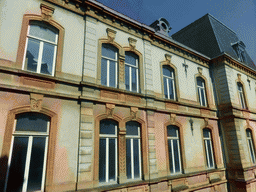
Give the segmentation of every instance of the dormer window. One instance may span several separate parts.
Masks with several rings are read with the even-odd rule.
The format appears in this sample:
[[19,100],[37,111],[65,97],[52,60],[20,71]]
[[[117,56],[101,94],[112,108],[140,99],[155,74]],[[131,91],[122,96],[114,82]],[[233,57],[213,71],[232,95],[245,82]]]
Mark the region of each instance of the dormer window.
[[246,47],[244,43],[241,41],[239,41],[233,44],[231,44],[237,55],[239,61],[244,62],[246,62],[245,51],[245,47]]

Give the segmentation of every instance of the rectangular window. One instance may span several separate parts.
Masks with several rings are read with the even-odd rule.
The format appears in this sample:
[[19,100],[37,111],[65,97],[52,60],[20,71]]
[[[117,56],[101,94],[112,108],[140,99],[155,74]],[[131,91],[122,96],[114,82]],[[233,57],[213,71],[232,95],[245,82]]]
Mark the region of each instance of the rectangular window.
[[210,168],[214,168],[214,159],[213,152],[212,143],[210,130],[206,129],[203,130],[204,144],[205,150],[207,163],[207,167]]
[[174,70],[168,66],[163,66],[163,76],[164,92],[165,98],[174,100],[176,99],[175,88],[174,74]]
[[126,90],[135,92],[139,92],[139,81],[138,60],[139,60],[138,56],[131,52],[126,52],[125,55],[125,80]]
[[173,174],[177,174],[182,172],[181,159],[179,137],[179,132],[178,127],[170,125],[170,126],[167,127],[167,135],[168,145],[169,161],[170,173]]
[[37,73],[45,74],[53,76],[55,67],[57,47],[58,35],[58,33],[56,29],[50,26],[44,24],[44,23],[34,21],[29,25],[28,30],[28,32],[26,42],[26,49],[22,69],[25,70],[31,71]]
[[246,107],[244,95],[243,90],[243,86],[239,81],[237,84],[239,96],[241,104],[242,109],[245,109]]
[[255,150],[252,137],[252,133],[251,130],[247,129],[246,132],[248,144],[251,157],[253,164],[255,164]]
[[197,88],[199,100],[201,106],[207,106],[206,97],[205,88],[205,84],[204,80],[200,77],[197,77]]

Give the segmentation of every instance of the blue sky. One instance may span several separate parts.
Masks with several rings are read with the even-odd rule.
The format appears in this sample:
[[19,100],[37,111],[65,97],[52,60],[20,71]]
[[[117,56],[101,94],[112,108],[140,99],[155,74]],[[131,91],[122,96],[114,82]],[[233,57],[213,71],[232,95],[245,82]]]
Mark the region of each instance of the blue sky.
[[161,17],[163,17],[168,20],[172,29],[169,35],[171,35],[208,13],[209,13],[222,22],[227,26],[237,33],[238,37],[245,43],[247,51],[256,64],[256,0],[99,0],[97,1],[129,17],[147,25],[149,25]]

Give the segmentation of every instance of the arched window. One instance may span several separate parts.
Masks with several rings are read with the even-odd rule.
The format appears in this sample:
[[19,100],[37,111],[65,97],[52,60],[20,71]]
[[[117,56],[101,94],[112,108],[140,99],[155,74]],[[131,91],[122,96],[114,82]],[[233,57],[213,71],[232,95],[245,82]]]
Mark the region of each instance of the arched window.
[[174,75],[174,71],[171,67],[167,66],[163,66],[162,68],[163,72],[163,76],[164,92],[165,98],[169,99],[176,100],[175,84]]
[[171,125],[170,125],[168,126],[167,127],[167,138],[168,144],[169,162],[169,166],[171,174],[177,174],[182,172],[181,154],[180,147],[179,130],[179,128],[175,126]]
[[99,151],[99,181],[108,183],[117,181],[117,152],[118,147],[117,146],[117,129],[118,125],[115,121],[111,120],[101,120],[100,123],[100,130]]
[[126,123],[126,165],[127,175],[127,179],[141,179],[142,177],[142,165],[141,160],[142,162],[141,153],[141,135],[140,128],[141,130],[139,123],[131,121]]
[[243,85],[239,82],[238,81],[237,85],[239,96],[241,104],[241,106],[244,110],[246,108],[245,97],[244,96]]
[[125,80],[126,90],[135,92],[139,92],[139,69],[138,71],[139,65],[139,57],[135,54],[131,52],[125,52]]
[[205,87],[205,81],[200,77],[198,77],[196,78],[197,82],[197,89],[199,100],[201,106],[207,106],[206,92]]
[[26,41],[26,46],[22,69],[38,73],[40,73],[54,76],[55,68],[56,58],[58,38],[58,30],[50,25],[48,25],[42,22],[38,21],[30,21],[30,23],[28,27],[28,31]]
[[45,178],[47,154],[50,121],[49,117],[39,113],[28,112],[26,113],[18,114],[15,121],[11,147],[9,158],[7,176],[5,188],[6,191],[44,191]]
[[205,150],[207,163],[207,167],[210,168],[214,168],[215,165],[214,161],[214,157],[212,144],[211,131],[208,129],[203,129],[203,137]]
[[252,131],[249,129],[247,129],[246,132],[247,139],[249,148],[250,154],[253,164],[255,164],[255,149],[253,140],[252,135]]
[[115,47],[109,44],[102,44],[102,48],[101,69],[101,84],[110,87],[115,87],[116,89],[118,82],[118,67],[117,63],[118,59],[118,49]]

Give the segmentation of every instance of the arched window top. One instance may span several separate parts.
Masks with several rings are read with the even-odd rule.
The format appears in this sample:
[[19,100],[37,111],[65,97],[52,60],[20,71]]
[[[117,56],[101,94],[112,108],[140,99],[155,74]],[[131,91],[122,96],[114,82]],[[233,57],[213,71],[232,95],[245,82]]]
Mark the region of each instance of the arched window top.
[[243,91],[243,87],[242,83],[238,82],[237,81],[237,86],[239,91]]
[[251,129],[247,128],[249,129],[246,129],[246,134],[247,138],[252,138],[252,133]]
[[102,46],[102,56],[105,57],[112,59],[117,60],[117,58],[118,48],[117,48],[114,46],[110,44],[103,43]]
[[202,77],[198,77],[196,78],[197,80],[197,86],[205,87],[205,82],[203,78]]
[[163,68],[163,75],[168,77],[172,77],[173,79],[174,69],[172,67],[165,65],[161,68]]
[[173,125],[169,125],[168,127],[167,125],[167,136],[170,137],[179,137],[178,133],[179,131],[179,127]]
[[41,132],[48,132],[48,124],[50,121],[50,117],[47,116],[43,114],[31,112],[26,112],[28,113],[24,113],[16,115],[17,122],[16,123],[16,130],[14,131],[24,131]]
[[126,135],[132,135],[136,136],[135,135],[139,136],[140,134],[140,124],[138,122],[132,121],[130,121],[126,123]]
[[118,123],[116,121],[108,119],[103,119],[105,120],[101,120],[100,123],[100,134],[112,134],[116,135],[117,131],[117,127]]
[[139,56],[136,54],[132,52],[128,51],[126,51],[125,54],[125,63],[135,66],[139,66],[138,65]]
[[204,138],[209,138],[210,140],[211,137],[210,133],[211,135],[211,130],[207,128],[203,129],[203,134]]

